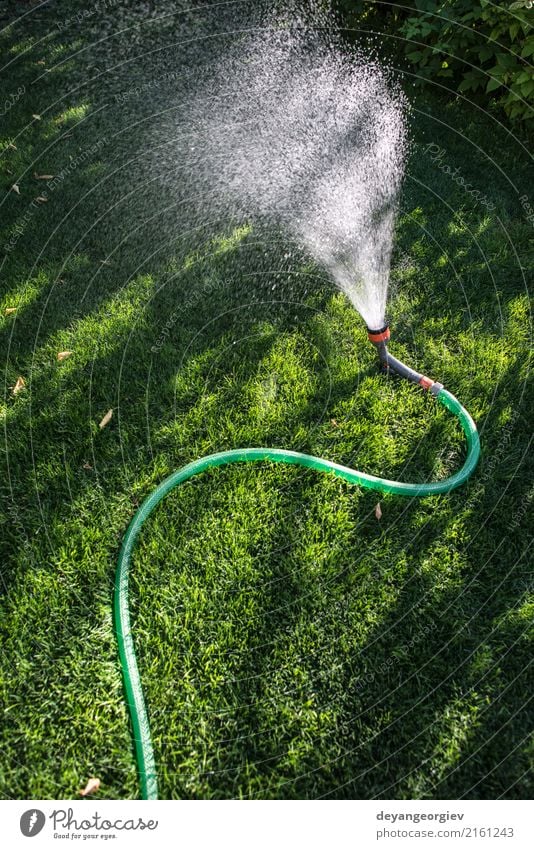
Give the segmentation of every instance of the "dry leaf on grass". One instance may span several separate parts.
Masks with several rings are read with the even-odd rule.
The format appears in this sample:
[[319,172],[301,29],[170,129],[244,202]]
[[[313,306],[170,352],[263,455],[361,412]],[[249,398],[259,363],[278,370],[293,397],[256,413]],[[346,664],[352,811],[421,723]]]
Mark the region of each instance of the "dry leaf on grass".
[[330,423],[333,427],[337,427],[339,426],[337,420],[333,418],[331,420],[330,418]]
[[113,415],[113,409],[110,409],[104,416],[100,422],[99,424],[99,428],[102,429],[110,422]]
[[26,385],[24,378],[21,376],[19,376],[15,384],[12,388],[12,391],[14,395],[18,394]]
[[7,146],[7,149],[17,150],[18,148],[14,144],[10,142]]
[[378,502],[375,507],[374,513],[377,520],[380,520],[382,517],[382,512],[380,504],[380,502]]
[[48,174],[39,174],[36,172],[34,172],[33,175],[34,178],[40,180],[49,180],[53,179],[54,175]]
[[100,779],[96,778],[89,778],[85,787],[85,788],[79,790],[78,792],[80,796],[84,797],[94,793],[98,791],[100,787],[101,783]]
[[16,307],[7,307],[9,308],[5,308],[4,314],[7,316],[15,313],[17,309]]
[[71,351],[65,350],[67,351],[62,351],[57,353],[57,360],[60,362],[66,359],[71,356],[73,352]]
[[17,183],[13,184],[11,188],[16,194],[20,195],[20,189],[18,185]]
[[92,465],[88,462],[87,461],[83,463],[83,469],[87,470],[91,470],[93,469]]
[[42,195],[39,195],[35,200],[40,203],[44,203],[48,202],[48,198],[46,196]]

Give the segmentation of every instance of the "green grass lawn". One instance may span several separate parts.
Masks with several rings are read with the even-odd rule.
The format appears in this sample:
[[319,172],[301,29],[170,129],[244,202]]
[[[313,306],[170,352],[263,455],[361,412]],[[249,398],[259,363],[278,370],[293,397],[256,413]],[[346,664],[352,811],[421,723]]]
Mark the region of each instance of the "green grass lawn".
[[[182,177],[168,144],[178,72],[192,57],[175,46],[184,26],[206,28],[202,12],[149,19],[119,3],[121,14],[93,14],[80,26],[65,17],[84,8],[81,2],[38,8],[0,34],[4,92],[21,94],[3,115],[0,139],[0,329],[4,368],[0,551],[2,578],[0,681],[2,703],[0,797],[73,798],[90,775],[100,777],[102,798],[136,798],[138,785],[112,622],[114,571],[122,534],[140,502],[167,473],[208,452],[247,446],[283,447],[322,456],[385,477],[414,481],[447,476],[463,462],[463,435],[448,413],[417,387],[379,376],[362,320],[323,272],[281,234],[220,219],[193,231],[173,189]],[[415,101],[411,120],[412,147],[398,221],[391,285],[392,352],[445,384],[467,407],[479,425],[482,462],[468,485],[446,496],[417,500],[382,497],[380,521],[375,514],[377,495],[311,472],[267,464],[220,469],[193,480],[168,497],[147,524],[134,558],[131,594],[135,639],[151,722],[162,798],[532,798],[533,577],[529,565],[532,519],[530,340],[533,227],[520,197],[532,197],[532,170],[524,146],[496,119],[467,104],[427,96]],[[467,193],[441,164],[459,172],[491,205]],[[439,164],[425,150],[430,143],[446,150]],[[102,430],[98,424],[110,408],[114,417]]]

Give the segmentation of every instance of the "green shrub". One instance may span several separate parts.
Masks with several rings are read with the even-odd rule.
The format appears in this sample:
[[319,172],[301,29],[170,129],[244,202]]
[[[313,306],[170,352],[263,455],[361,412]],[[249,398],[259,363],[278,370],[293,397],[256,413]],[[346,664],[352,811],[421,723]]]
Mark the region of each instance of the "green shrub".
[[416,73],[416,84],[422,85],[441,80],[456,91],[467,95],[483,106],[495,101],[512,121],[532,122],[534,115],[534,73],[531,63],[534,55],[533,0],[518,0],[498,6],[488,0],[403,0],[400,7],[360,0],[339,0],[337,7],[346,26],[386,33],[394,38],[388,39],[397,58],[403,58],[408,68]]

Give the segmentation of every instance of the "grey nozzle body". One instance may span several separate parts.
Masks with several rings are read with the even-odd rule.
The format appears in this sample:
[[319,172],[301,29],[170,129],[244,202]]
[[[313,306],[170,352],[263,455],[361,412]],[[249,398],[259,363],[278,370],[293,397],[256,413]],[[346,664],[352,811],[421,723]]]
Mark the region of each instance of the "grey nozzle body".
[[414,383],[419,384],[423,375],[406,365],[391,354],[386,348],[386,355],[387,367],[402,377]]
[[370,341],[374,344],[377,350],[382,368],[387,371],[391,371],[408,380],[419,385],[437,395],[443,386],[408,366],[389,353],[387,345],[390,337],[389,325],[386,324],[378,330],[367,328]]

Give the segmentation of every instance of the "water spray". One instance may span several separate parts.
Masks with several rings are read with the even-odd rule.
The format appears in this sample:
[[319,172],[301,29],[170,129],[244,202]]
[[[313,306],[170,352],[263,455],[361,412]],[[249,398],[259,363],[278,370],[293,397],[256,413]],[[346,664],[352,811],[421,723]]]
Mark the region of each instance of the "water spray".
[[[357,486],[408,497],[423,497],[447,493],[464,484],[475,469],[481,449],[475,423],[463,406],[444,386],[406,365],[389,352],[390,329],[384,318],[397,196],[403,173],[406,146],[405,101],[378,65],[358,55],[347,61],[327,44],[316,43],[325,28],[309,31],[300,27],[296,30],[262,30],[260,38],[227,59],[216,70],[206,89],[193,98],[181,123],[195,127],[199,139],[194,146],[184,142],[178,158],[195,181],[194,198],[206,197],[210,214],[220,206],[221,216],[226,212],[230,195],[235,209],[241,208],[259,218],[274,218],[334,280],[367,322],[369,341],[376,347],[381,370],[417,384],[456,417],[466,437],[467,451],[463,467],[446,479],[420,483],[392,481],[318,457],[280,448],[248,447],[211,454],[191,462],[164,479],[139,507],[126,531],[118,559],[114,599],[115,626],[143,799],[158,799],[157,774],[148,716],[133,643],[129,606],[129,576],[132,552],[145,521],[169,492],[208,469],[244,462],[269,462],[291,464],[334,475]],[[202,149],[201,169],[195,148]]]

